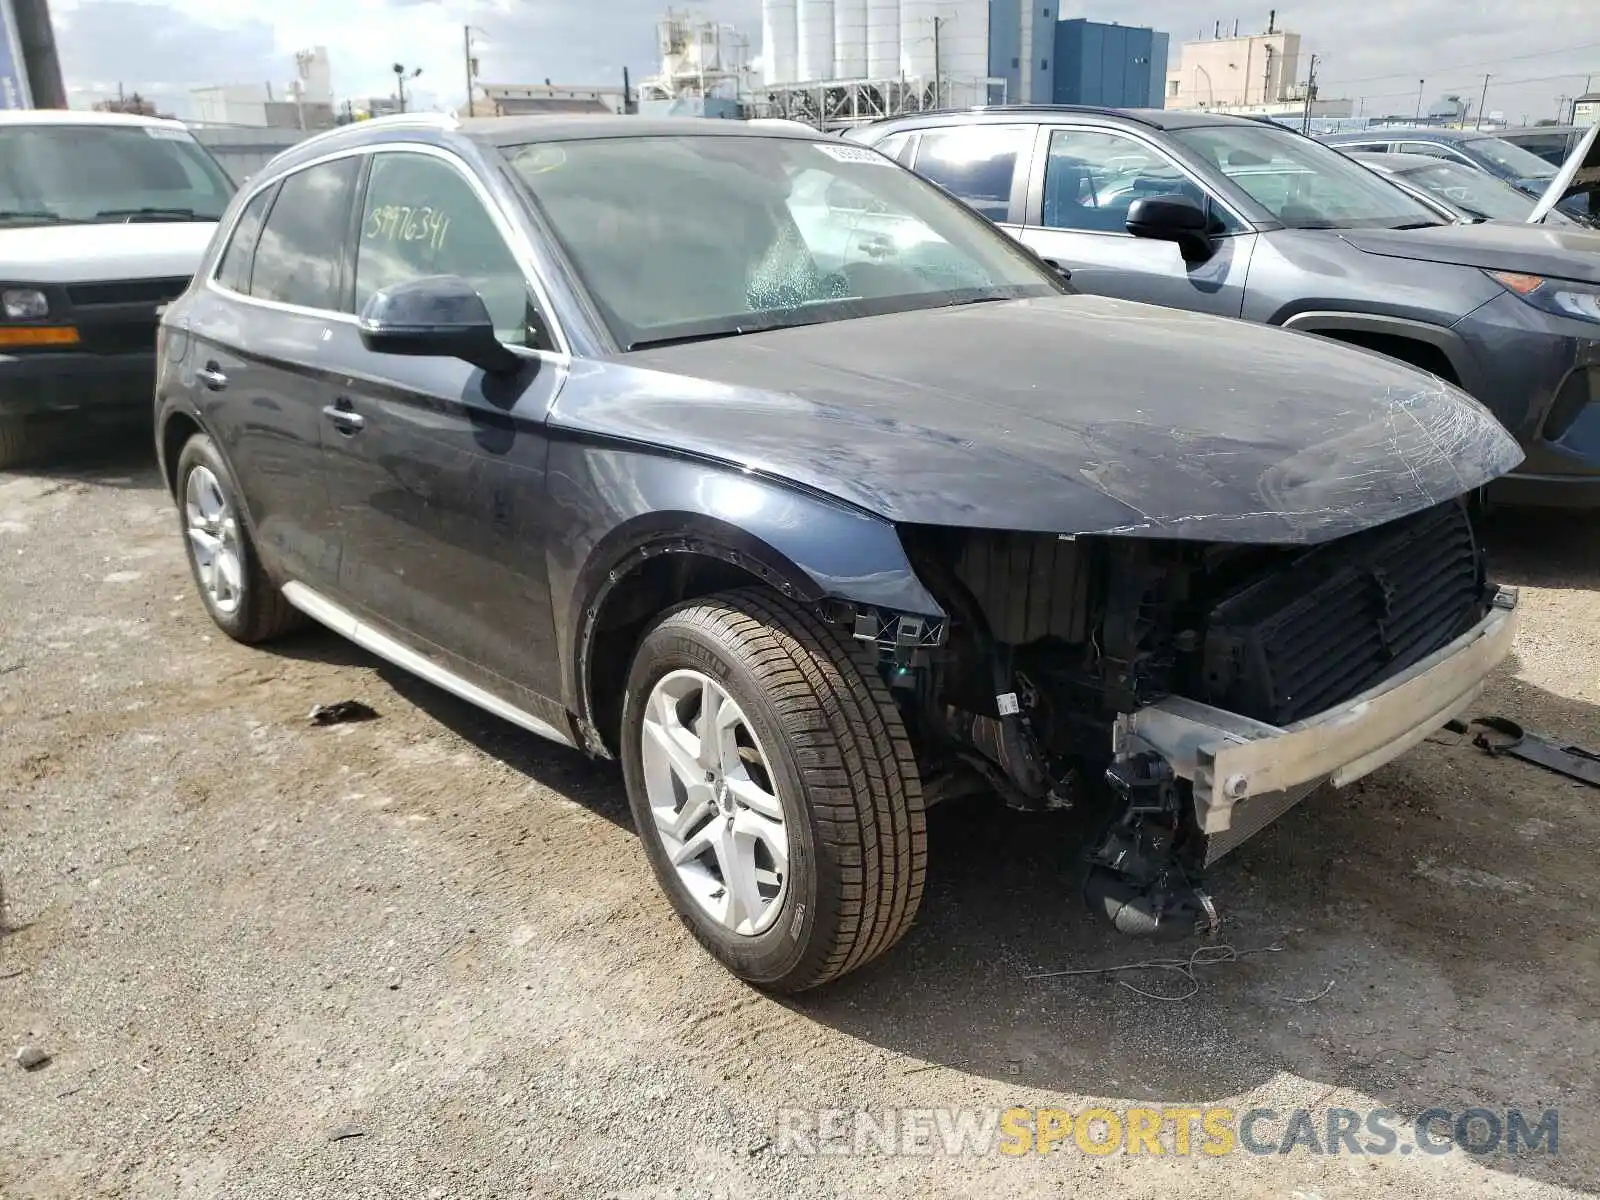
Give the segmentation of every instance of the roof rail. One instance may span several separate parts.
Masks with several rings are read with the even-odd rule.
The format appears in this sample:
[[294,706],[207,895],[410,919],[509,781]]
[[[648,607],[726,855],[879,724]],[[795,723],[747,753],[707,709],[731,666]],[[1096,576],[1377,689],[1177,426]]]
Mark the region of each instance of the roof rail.
[[1112,116],[1142,124],[1152,123],[1129,109],[1093,105],[1038,103],[1006,103],[999,104],[960,106],[897,113],[863,123],[863,125],[874,125],[929,116],[941,116],[967,114],[1021,112],[1073,112]]
[[452,114],[433,112],[415,112],[390,114],[347,123],[317,132],[295,144],[295,148],[313,144],[353,130],[368,129],[376,126],[387,128],[422,128],[451,130],[459,128],[460,121]]

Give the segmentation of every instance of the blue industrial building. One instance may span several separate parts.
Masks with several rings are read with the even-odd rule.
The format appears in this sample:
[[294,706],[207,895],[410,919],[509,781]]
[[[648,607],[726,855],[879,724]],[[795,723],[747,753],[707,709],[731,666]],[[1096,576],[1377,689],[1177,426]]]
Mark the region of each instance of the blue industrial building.
[[1082,19],[1060,20],[1055,28],[1052,101],[1058,103],[1103,105],[1114,107],[1162,107],[1165,99],[1169,35],[1149,28],[1101,24]]
[[1098,23],[1079,18],[1063,18],[1054,0],[990,0],[990,76],[1006,80],[1005,89],[994,89],[991,102],[1081,104],[1120,107],[1164,107],[1169,35],[1149,28]]

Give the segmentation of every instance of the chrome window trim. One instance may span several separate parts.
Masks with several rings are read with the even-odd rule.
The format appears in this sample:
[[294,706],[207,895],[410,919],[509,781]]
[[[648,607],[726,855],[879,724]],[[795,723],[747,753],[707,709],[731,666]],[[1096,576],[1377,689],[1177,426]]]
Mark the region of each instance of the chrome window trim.
[[222,248],[206,277],[205,287],[235,302],[293,315],[308,316],[349,325],[359,324],[356,314],[297,305],[241,294],[219,283],[217,276],[244,210],[260,193],[305,170],[342,159],[384,153],[412,153],[439,159],[455,169],[465,180],[484,207],[531,288],[556,344],[556,350],[543,350],[513,345],[508,348],[560,363],[571,363],[571,344],[551,302],[550,294],[535,266],[531,245],[465,160],[449,149],[420,143],[386,143],[341,149],[315,158],[261,182],[245,192],[220,244]]

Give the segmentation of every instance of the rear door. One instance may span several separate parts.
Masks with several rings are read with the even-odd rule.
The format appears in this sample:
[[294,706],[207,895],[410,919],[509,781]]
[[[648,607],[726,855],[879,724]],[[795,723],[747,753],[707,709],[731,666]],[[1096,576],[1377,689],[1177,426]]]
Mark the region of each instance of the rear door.
[[378,289],[427,276],[452,275],[468,279],[483,298],[504,343],[525,352],[525,369],[515,377],[495,378],[458,359],[375,354],[365,349],[354,326],[340,326],[328,350],[337,367],[331,413],[326,414],[327,470],[344,541],[340,589],[347,601],[410,646],[515,703],[543,712],[538,699],[558,693],[544,543],[547,444],[544,421],[566,369],[563,356],[540,353],[550,345],[549,324],[530,287],[530,272],[513,248],[517,235],[466,163],[440,148],[383,147],[374,153],[358,221],[353,228],[351,306],[356,313]]
[[354,195],[358,159],[345,157],[302,168],[248,201],[217,271],[192,309],[191,334],[198,340],[188,360],[194,373],[192,386],[208,428],[218,437],[248,506],[261,554],[279,574],[324,588],[337,582],[339,545],[322,463],[325,356],[333,330],[351,319],[337,311],[342,277],[340,250]]
[[[1070,271],[1073,285],[1087,292],[1236,317],[1242,312],[1249,267],[1258,236],[1238,214],[1154,143],[1121,130],[1058,126],[1039,129],[1020,239],[1041,256]],[[1182,195],[1208,211],[1212,222],[1214,253],[1202,262],[1186,262],[1176,243],[1133,237],[1125,228],[1130,207],[1138,198]]]

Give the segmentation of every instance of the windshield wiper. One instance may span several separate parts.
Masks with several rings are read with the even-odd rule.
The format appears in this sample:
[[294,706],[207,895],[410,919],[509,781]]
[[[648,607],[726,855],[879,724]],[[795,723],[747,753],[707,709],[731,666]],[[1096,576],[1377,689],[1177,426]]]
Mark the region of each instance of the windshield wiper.
[[197,220],[196,210],[186,208],[140,207],[136,208],[110,209],[102,210],[96,213],[96,219],[123,218],[129,221],[142,218],[154,220]]
[[1397,225],[1390,228],[1399,231],[1409,231],[1421,229],[1439,227],[1442,222],[1432,221],[1424,221]]
[[740,327],[701,332],[636,341],[628,344],[627,350],[631,352],[637,350],[706,341],[738,336],[757,330]]
[[943,307],[953,307],[987,303],[1009,302],[1017,298],[1011,296],[995,294],[990,294],[953,300],[946,303]]
[[19,210],[5,209],[0,211],[0,220],[33,220],[52,223],[66,223],[70,220],[50,210]]

